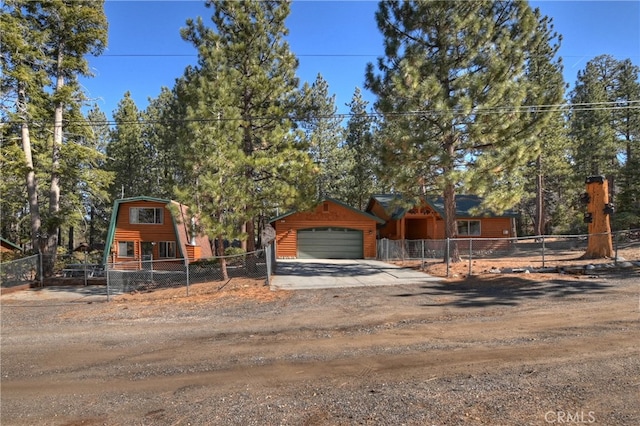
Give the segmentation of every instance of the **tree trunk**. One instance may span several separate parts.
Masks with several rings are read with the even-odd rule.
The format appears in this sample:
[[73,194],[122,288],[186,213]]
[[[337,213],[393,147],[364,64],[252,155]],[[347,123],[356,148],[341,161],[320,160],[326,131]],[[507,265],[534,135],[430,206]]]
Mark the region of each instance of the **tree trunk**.
[[588,211],[591,215],[591,221],[588,225],[589,238],[588,239],[588,246],[584,258],[591,259],[612,257],[613,253],[613,249],[609,213],[605,210],[609,202],[608,181],[602,176],[587,177],[587,193],[589,194],[590,200],[588,207]]
[[32,249],[37,251],[41,249],[40,244],[40,240],[41,218],[39,210],[38,197],[38,187],[33,164],[29,128],[27,124],[23,123],[21,127],[21,134],[23,151],[25,156],[26,172],[26,182],[30,214],[31,239]]
[[[453,182],[446,182],[443,197],[444,201],[445,227],[445,238],[449,239],[453,239],[457,236],[456,213],[455,188]],[[460,262],[460,257],[457,242],[455,241],[450,241],[449,252],[445,252],[445,261],[454,262]]]
[[224,256],[224,239],[222,236],[218,236],[217,239],[218,242],[216,250],[217,251],[217,255],[220,259],[220,263],[222,278],[225,282],[229,279],[226,259]]
[[18,83],[17,112],[24,116],[24,121],[21,126],[21,137],[22,147],[25,158],[26,173],[25,174],[28,199],[30,216],[31,242],[32,250],[37,251],[41,250],[40,243],[41,218],[40,214],[38,200],[38,186],[34,168],[30,136],[30,130],[27,121],[27,101],[26,90],[23,83]]
[[[45,250],[47,260],[43,262],[44,276],[52,276],[57,253],[58,237],[58,232],[60,224],[59,212],[60,210],[60,162],[61,150],[63,139],[63,124],[62,126],[64,104],[60,101],[55,104],[54,119],[54,135],[52,151],[52,164],[50,185],[49,208],[50,217],[47,229],[48,236]],[[64,45],[60,45],[57,62],[56,92],[60,93],[64,87],[64,77],[62,73],[63,49]]]
[[[443,167],[443,172],[445,181],[443,195],[444,207],[445,239],[453,239],[457,237],[456,211],[455,188],[455,184],[451,179],[450,175],[454,170],[455,144],[455,135],[451,133],[446,136],[446,142],[444,147],[446,151],[448,164]],[[455,262],[461,262],[457,241],[450,241],[449,250],[445,252],[444,261]]]
[[545,227],[544,198],[544,177],[542,171],[542,158],[540,154],[536,160],[537,173],[536,180],[536,194],[535,207],[534,230],[535,235],[545,235]]

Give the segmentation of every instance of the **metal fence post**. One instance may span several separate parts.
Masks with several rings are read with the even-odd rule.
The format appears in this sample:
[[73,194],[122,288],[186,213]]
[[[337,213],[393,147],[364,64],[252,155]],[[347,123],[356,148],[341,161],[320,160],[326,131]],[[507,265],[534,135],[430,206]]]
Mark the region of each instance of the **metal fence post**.
[[468,275],[471,276],[472,274],[472,244],[473,238],[470,238],[469,241],[469,258]]
[[446,238],[446,253],[445,257],[446,261],[446,276],[449,277],[450,265],[450,238]]
[[108,267],[109,263],[108,260],[105,264],[105,270],[106,282],[107,300],[109,303],[110,299],[110,290],[109,265]]
[[186,274],[186,292],[187,298],[189,295],[189,287],[190,281],[189,270],[189,266],[188,257],[185,257],[184,259],[184,263]]
[[620,232],[616,232],[614,233],[615,237],[614,242],[615,246],[614,253],[615,251],[614,264],[615,265],[617,266],[618,262],[618,251],[619,245],[618,240]]
[[38,254],[39,254],[38,258],[39,264],[38,268],[39,268],[38,274],[39,280],[39,285],[41,288],[44,287],[43,278],[43,255],[41,249],[38,249]]
[[270,286],[271,280],[270,278],[271,274],[272,265],[271,264],[271,256],[272,244],[267,244],[265,247],[265,255],[267,274],[266,281],[266,285]]
[[545,265],[545,239],[544,235],[541,236],[542,242],[542,266],[544,269]]

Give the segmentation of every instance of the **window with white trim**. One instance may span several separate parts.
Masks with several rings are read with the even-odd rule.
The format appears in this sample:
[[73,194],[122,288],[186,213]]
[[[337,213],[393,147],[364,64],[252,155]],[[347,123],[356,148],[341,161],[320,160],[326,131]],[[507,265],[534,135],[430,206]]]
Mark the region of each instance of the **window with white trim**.
[[481,224],[480,220],[457,220],[457,235],[462,236],[481,236]]
[[162,241],[158,243],[159,253],[159,257],[162,258],[175,258],[176,256],[176,245],[175,241]]
[[135,207],[131,207],[129,219],[131,224],[163,224],[163,216],[164,208],[155,208]]
[[118,257],[134,257],[134,242],[132,241],[119,241],[118,244]]

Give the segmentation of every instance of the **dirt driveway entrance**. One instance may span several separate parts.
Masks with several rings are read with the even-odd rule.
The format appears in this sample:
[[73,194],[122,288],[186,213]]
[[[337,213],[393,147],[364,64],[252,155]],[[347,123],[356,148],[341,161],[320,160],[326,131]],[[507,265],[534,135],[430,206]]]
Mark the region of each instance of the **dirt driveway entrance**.
[[290,260],[278,260],[275,273],[272,277],[271,288],[278,290],[300,290],[363,287],[369,287],[385,285],[421,284],[440,281],[441,279],[416,270],[395,265],[375,260],[321,259],[292,259]]

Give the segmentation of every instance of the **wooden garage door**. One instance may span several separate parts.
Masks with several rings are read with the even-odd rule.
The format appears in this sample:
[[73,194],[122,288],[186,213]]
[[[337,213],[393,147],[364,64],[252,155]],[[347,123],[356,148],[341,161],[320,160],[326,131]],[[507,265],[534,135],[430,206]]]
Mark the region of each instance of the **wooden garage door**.
[[314,228],[301,230],[297,231],[297,257],[301,259],[323,258],[332,259],[359,259],[363,258],[363,231],[350,229],[338,228]]

